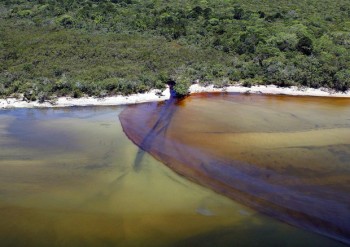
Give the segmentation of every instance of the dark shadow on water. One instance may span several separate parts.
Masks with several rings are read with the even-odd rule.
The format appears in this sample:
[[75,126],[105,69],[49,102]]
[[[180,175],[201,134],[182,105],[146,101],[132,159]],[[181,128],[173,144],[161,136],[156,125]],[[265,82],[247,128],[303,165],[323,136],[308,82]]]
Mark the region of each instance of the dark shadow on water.
[[136,172],[140,171],[143,158],[144,158],[145,153],[150,151],[154,142],[155,138],[160,135],[165,135],[170,124],[172,120],[173,116],[177,109],[176,104],[177,101],[182,100],[172,97],[162,106],[162,107],[157,117],[158,117],[154,124],[147,133],[144,138],[139,145],[139,149],[136,155],[134,162],[133,167]]

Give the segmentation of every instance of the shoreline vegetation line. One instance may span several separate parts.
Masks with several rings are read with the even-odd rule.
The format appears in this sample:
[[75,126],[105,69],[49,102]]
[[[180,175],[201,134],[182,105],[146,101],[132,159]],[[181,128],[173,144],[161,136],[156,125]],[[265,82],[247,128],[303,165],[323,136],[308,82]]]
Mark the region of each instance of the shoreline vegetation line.
[[[45,108],[83,106],[107,106],[122,105],[142,103],[148,102],[163,101],[170,98],[170,94],[169,87],[166,87],[163,91],[155,89],[145,93],[134,94],[126,96],[120,95],[100,98],[96,97],[84,97],[78,98],[64,97],[60,97],[54,100],[42,102],[34,101],[29,102],[18,98],[12,98],[0,99],[0,109],[23,108]],[[291,86],[293,87],[278,87],[274,85],[261,85],[246,87],[239,84],[218,88],[213,85],[204,86],[197,84],[193,84],[189,89],[189,94],[204,93],[226,92],[229,93],[248,93],[255,94],[278,95],[303,96],[334,97],[350,98],[350,91],[344,92],[337,92],[333,90],[325,88],[319,88],[319,89]]]

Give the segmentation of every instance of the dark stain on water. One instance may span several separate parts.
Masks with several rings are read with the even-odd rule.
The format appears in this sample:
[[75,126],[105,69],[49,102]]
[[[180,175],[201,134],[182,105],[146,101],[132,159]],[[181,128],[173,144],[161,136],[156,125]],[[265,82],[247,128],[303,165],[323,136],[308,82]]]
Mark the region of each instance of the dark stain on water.
[[158,114],[158,118],[145,136],[141,142],[139,146],[140,147],[135,158],[134,162],[134,166],[133,166],[135,171],[139,171],[141,168],[141,166],[145,152],[151,151],[154,140],[157,136],[165,134],[171,122],[173,116],[177,108],[175,103],[180,99],[173,98],[172,96],[169,100],[164,103],[157,103],[162,105],[160,113]]

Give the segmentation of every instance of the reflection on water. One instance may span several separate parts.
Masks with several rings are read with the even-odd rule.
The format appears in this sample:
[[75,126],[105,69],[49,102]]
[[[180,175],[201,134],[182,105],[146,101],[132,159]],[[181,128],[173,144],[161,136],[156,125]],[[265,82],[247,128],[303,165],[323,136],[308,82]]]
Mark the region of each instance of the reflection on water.
[[[24,109],[0,111],[0,246],[36,246],[173,246],[343,246],[336,242],[273,220],[181,177],[146,153],[140,154],[139,150],[123,133],[118,117],[124,107],[85,107],[83,108],[49,109]],[[156,106],[149,104],[151,108]]]
[[[222,94],[203,94],[194,96],[168,106],[173,102],[163,104],[155,103],[127,107],[120,116],[126,134],[138,145],[181,175],[265,213],[294,225],[311,230],[347,243],[350,243],[350,116],[350,99],[274,96]],[[164,115],[164,110],[173,112]]]

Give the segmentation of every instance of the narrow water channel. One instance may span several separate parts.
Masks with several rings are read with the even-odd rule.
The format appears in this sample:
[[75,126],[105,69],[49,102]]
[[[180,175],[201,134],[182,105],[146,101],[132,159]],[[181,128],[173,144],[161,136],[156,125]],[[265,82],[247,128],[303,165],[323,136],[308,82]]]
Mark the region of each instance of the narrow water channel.
[[[145,128],[155,124],[142,119],[143,115],[152,111],[143,112],[142,107],[149,109],[158,109],[163,104],[151,103],[136,106],[120,107],[89,107],[58,109],[21,109],[0,111],[0,246],[138,246],[344,246],[341,243],[311,232],[288,225],[258,212],[179,175],[151,155],[155,137],[142,138],[147,152],[139,149],[124,133],[118,115],[129,116],[128,111],[134,111],[135,120],[139,119]],[[173,116],[169,116],[170,122],[159,129],[168,134],[174,133],[175,124],[183,124],[178,133],[186,130],[191,122],[190,116],[184,121],[178,118],[186,106],[176,105],[177,109]],[[202,141],[193,139],[188,145],[194,146]],[[205,123],[197,122],[197,130],[201,131]],[[346,160],[348,149],[344,148],[343,156]],[[213,148],[208,146],[206,150]]]

